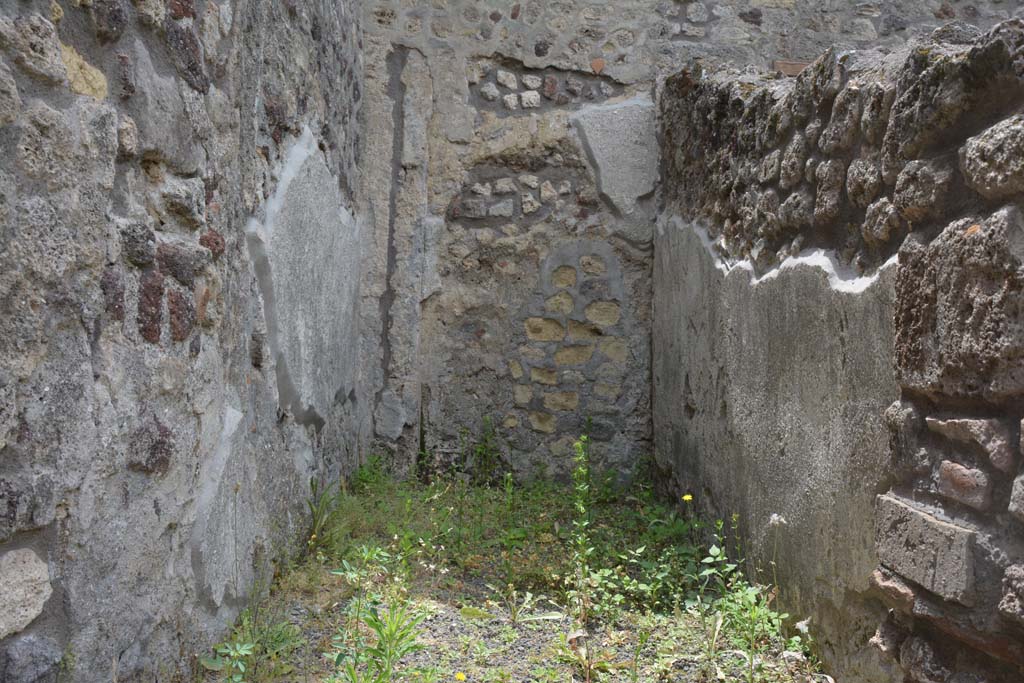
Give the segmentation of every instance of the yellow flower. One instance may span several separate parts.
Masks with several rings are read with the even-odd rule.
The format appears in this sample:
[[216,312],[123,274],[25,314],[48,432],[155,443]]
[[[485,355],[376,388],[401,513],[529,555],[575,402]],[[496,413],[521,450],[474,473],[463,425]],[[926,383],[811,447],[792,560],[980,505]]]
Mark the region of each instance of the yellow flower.
[[688,494],[683,495],[682,497],[682,501],[685,502],[692,502],[693,498],[692,494],[686,493]]
[[455,674],[455,679],[458,681],[467,681],[466,676],[463,672],[459,672]]

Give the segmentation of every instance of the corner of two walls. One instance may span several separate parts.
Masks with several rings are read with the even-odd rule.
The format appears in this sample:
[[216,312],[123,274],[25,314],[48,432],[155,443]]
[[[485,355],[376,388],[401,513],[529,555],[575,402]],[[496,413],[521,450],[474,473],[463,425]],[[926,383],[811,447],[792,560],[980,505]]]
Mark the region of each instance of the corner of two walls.
[[776,562],[783,609],[812,616],[823,658],[839,679],[857,681],[1017,681],[1023,669],[1024,477],[1020,472],[1021,367],[1024,169],[1021,165],[1024,25],[1016,19],[985,33],[961,24],[939,29],[930,39],[892,55],[828,52],[794,80],[782,82],[733,72],[700,77],[684,72],[667,80],[661,100],[666,209],[656,237],[654,343],[655,440],[658,458],[718,516],[739,512],[752,567],[767,574]]
[[0,679],[14,683],[63,677],[75,681],[189,678],[200,654],[225,631],[272,572],[272,563],[298,550],[311,477],[332,477],[353,467],[370,419],[359,398],[357,299],[363,222],[352,217],[361,88],[358,16],[347,3],[230,1],[96,2],[21,2],[0,11],[0,197],[0,520]]

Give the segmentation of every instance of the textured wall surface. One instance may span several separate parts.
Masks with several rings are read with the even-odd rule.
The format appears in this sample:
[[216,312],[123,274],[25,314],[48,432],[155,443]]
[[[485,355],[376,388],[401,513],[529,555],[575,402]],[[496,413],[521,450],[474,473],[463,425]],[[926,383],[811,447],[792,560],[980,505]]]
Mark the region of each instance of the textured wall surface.
[[355,460],[362,414],[356,369],[360,226],[351,216],[359,140],[355,121],[362,90],[358,14],[345,2],[94,1],[90,2],[3,2],[0,15],[0,313],[0,680],[8,682],[67,680],[188,680],[196,658],[235,618],[256,582],[301,538],[310,477],[335,475]]
[[[962,24],[943,27],[927,40],[891,54],[828,52],[794,80],[781,80],[736,73],[680,73],[666,81],[662,101],[666,210],[656,242],[654,361],[656,447],[660,462],[672,468],[681,486],[701,486],[718,513],[742,509],[754,555],[763,567],[778,552],[783,604],[817,618],[826,660],[843,680],[1017,681],[1022,675],[1022,560],[1020,451],[1022,314],[1020,294],[1024,232],[1020,205],[1024,170],[1019,161],[1024,95],[1024,21],[1013,19],[985,33]],[[786,526],[770,527],[775,511],[787,518]]]
[[[650,351],[652,243],[659,150],[654,134],[653,94],[657,77],[694,63],[795,67],[781,63],[812,59],[829,46],[898,46],[948,20],[959,18],[985,24],[1011,15],[1005,2],[963,4],[940,2],[860,3],[788,0],[709,2],[539,2],[401,2],[386,0],[366,3],[367,65],[365,195],[373,215],[372,267],[364,287],[363,328],[383,331],[365,347],[364,365],[374,369],[374,425],[379,449],[396,454],[399,467],[410,467],[423,449],[440,461],[460,459],[464,432],[479,436],[484,416],[491,417],[510,465],[524,474],[563,470],[573,441],[591,417],[599,458],[627,471],[641,454],[650,453]],[[573,268],[562,287],[554,282],[561,266]]]

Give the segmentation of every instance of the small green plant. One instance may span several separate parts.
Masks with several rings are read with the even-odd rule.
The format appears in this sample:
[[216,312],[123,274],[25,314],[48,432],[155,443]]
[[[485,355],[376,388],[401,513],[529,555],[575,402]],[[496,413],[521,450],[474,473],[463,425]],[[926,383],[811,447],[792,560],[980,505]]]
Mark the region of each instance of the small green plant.
[[639,663],[640,655],[650,639],[652,634],[650,631],[640,631],[638,635],[637,643],[634,649],[632,658],[630,672],[632,683],[638,683],[639,679]]
[[226,683],[246,683],[247,660],[254,655],[256,647],[255,643],[242,643],[226,642],[214,648],[217,656],[213,658],[204,658],[201,662],[203,666],[209,670],[219,672],[224,676],[222,680]]

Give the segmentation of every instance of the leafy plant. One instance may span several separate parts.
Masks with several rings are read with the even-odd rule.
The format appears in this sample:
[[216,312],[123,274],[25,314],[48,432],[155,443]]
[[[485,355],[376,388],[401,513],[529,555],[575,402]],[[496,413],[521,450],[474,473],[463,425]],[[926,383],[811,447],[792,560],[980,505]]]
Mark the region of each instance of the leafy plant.
[[222,680],[226,683],[246,683],[247,660],[254,655],[256,645],[252,643],[242,643],[226,642],[216,647],[215,651],[218,656],[213,658],[205,658],[201,660],[201,664],[210,671],[220,672],[225,676]]

